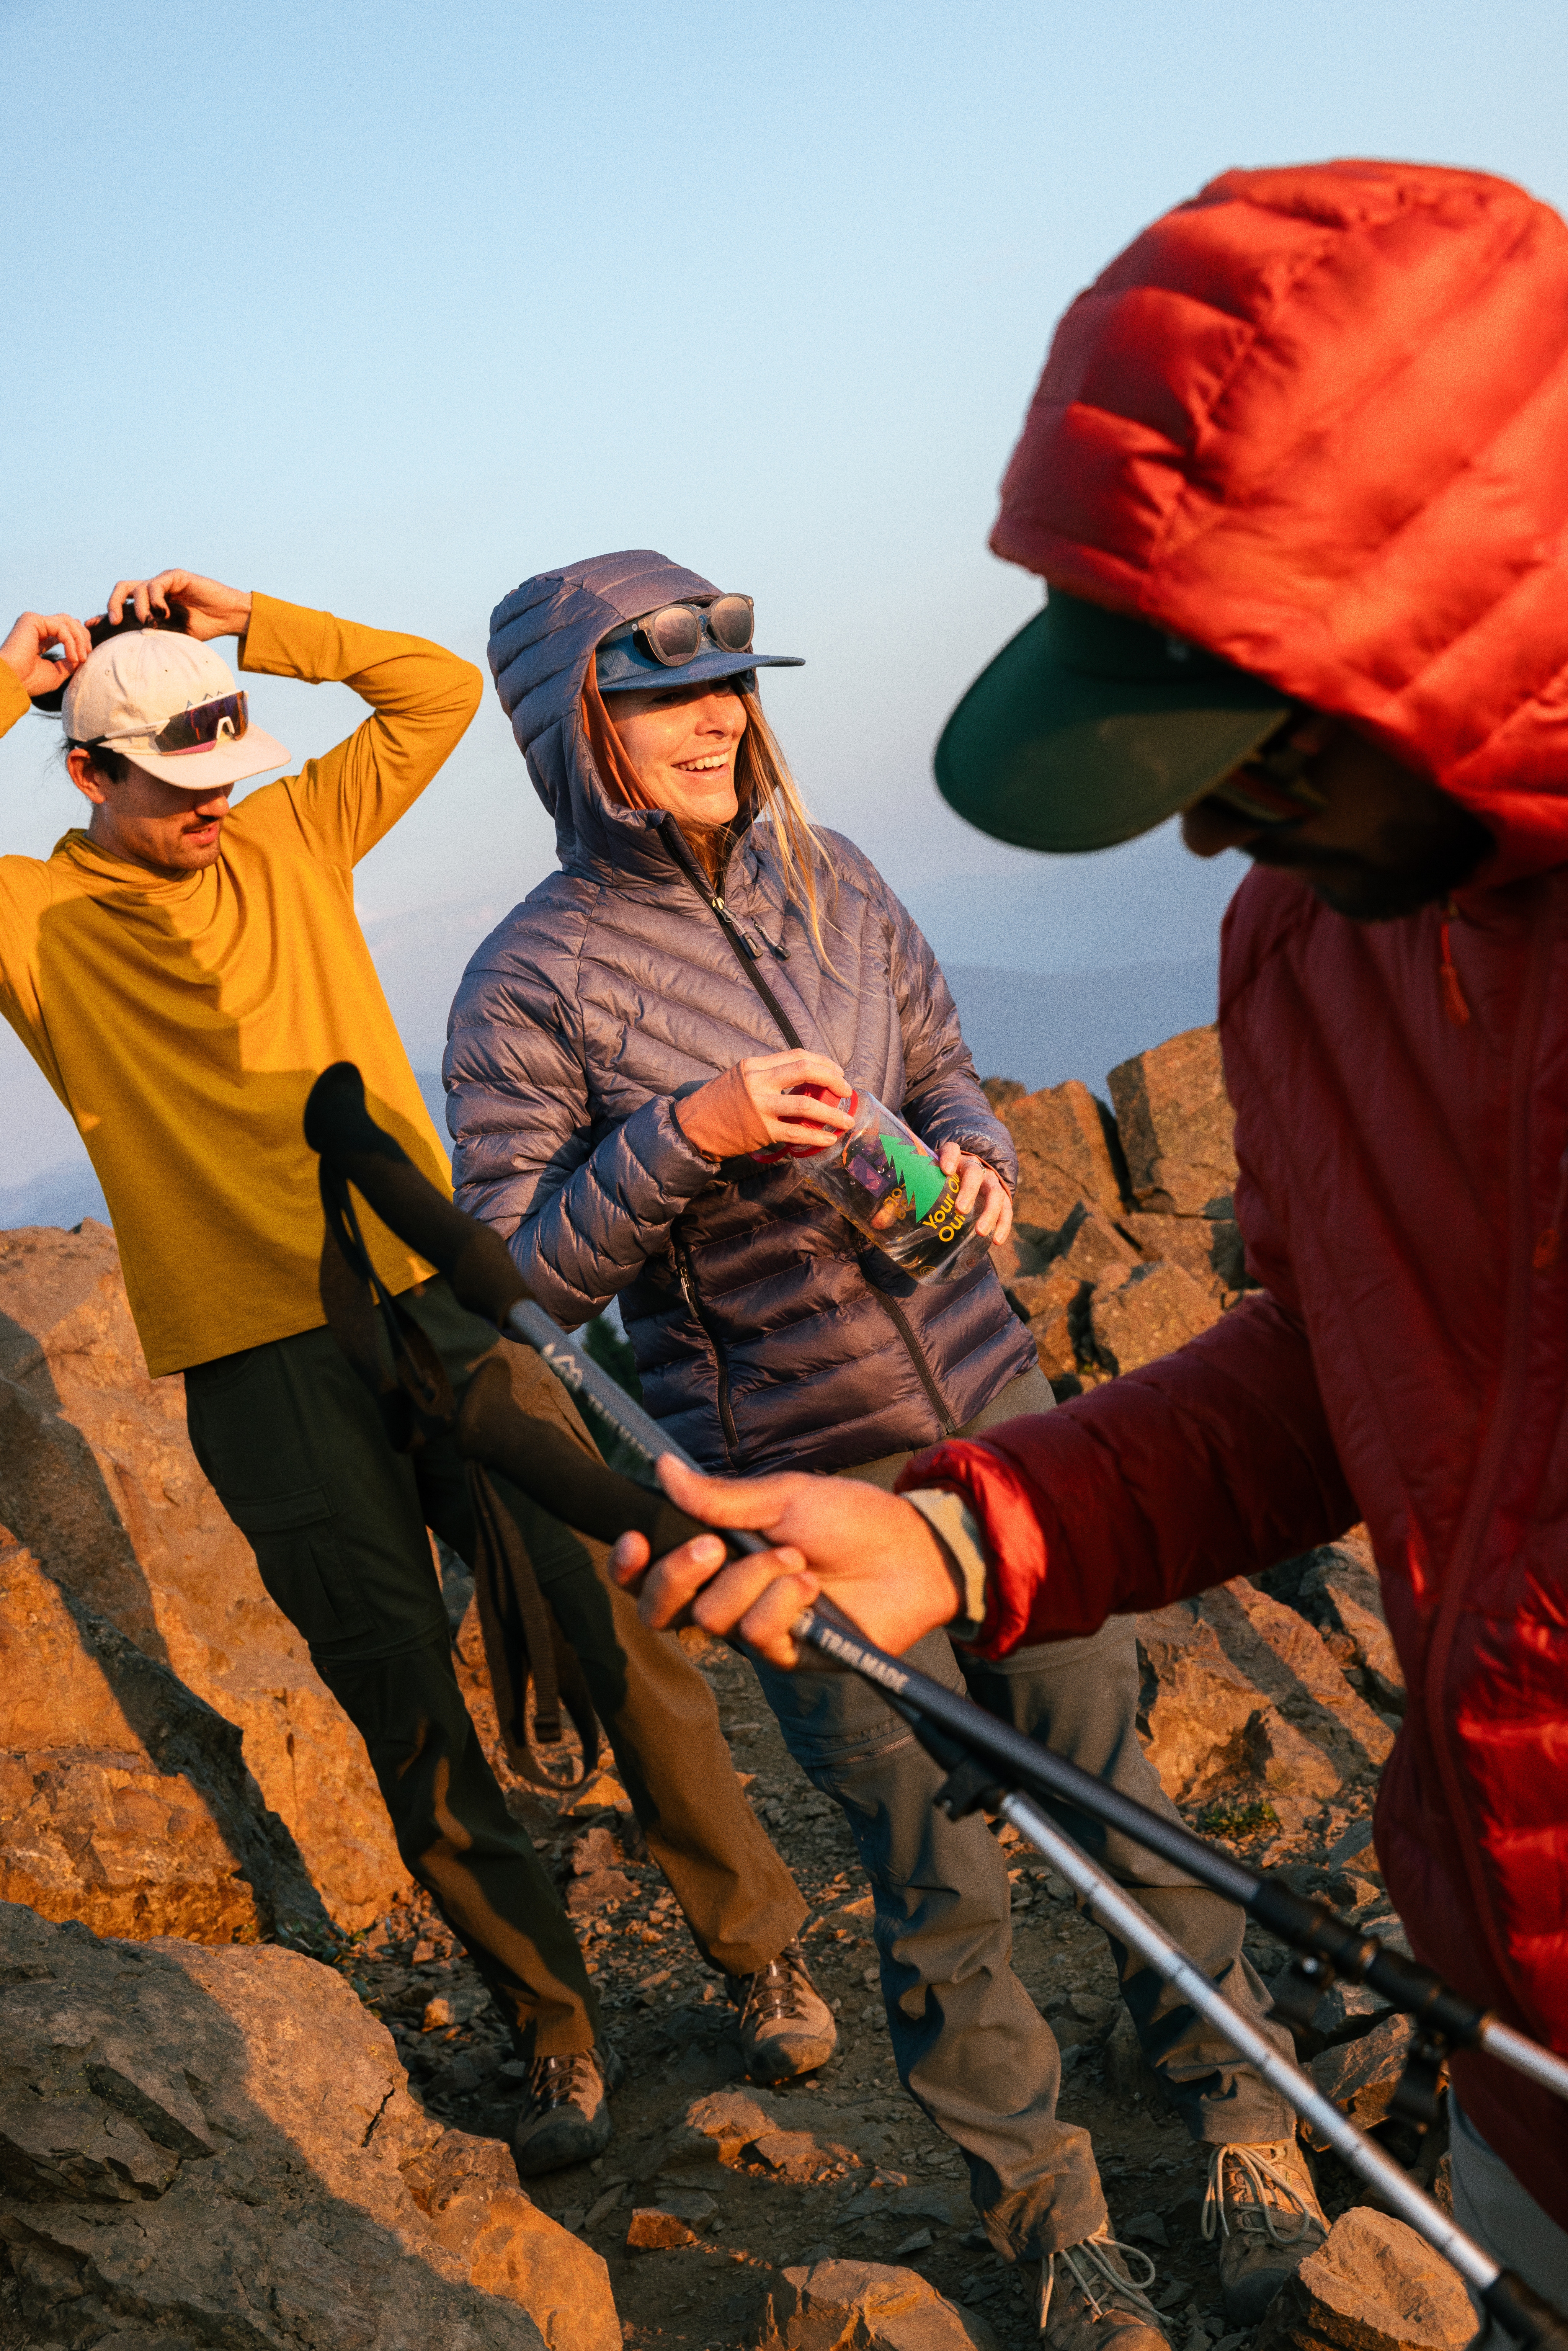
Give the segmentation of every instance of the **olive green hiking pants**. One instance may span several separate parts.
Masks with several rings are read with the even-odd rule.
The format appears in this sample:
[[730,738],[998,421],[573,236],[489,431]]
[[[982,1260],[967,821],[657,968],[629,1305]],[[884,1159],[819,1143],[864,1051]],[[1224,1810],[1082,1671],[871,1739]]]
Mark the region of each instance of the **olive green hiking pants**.
[[[307,1641],[314,1666],[363,1737],[406,1865],[472,1955],[525,2057],[588,2049],[599,2036],[599,2005],[564,1907],[523,1826],[510,1815],[459,1691],[427,1527],[471,1562],[475,1538],[463,1462],[447,1431],[410,1455],[393,1449],[376,1403],[326,1329],[317,1329],[193,1368],[184,1373],[190,1437],[198,1459],[231,1518],[251,1541],[267,1591]],[[570,1531],[492,1472],[496,1490],[515,1517],[550,1606],[580,1664],[637,1818],[707,1963],[733,1974],[750,1974],[771,1960],[800,1927],[807,1905],[751,1813],[736,1777],[712,1693],[672,1635],[649,1632],[606,1573],[606,1547]],[[459,1398],[479,1361],[497,1346],[495,1330],[460,1307],[444,1280],[433,1280],[402,1301],[434,1343]],[[515,1394],[524,1409],[591,1443],[569,1398],[536,1355],[509,1348]]]

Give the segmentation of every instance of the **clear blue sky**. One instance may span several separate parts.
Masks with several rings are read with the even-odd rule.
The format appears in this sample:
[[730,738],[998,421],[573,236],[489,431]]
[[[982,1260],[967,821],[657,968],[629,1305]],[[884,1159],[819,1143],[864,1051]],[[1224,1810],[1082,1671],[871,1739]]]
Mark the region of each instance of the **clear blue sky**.
[[[95,609],[118,571],[178,562],[368,621],[423,631],[482,660],[489,608],[516,580],[548,563],[617,546],[653,545],[758,598],[761,642],[810,662],[768,687],[769,705],[815,813],[861,839],[954,960],[1041,971],[1194,951],[1210,938],[1230,876],[1200,872],[1166,842],[1087,861],[1035,861],[983,841],[939,808],[928,773],[933,736],[968,676],[1037,603],[1038,584],[988,555],[996,485],[1060,310],[1145,222],[1227,166],[1377,152],[1490,168],[1568,207],[1568,16],[1560,0],[1237,0],[756,5],[750,0],[302,6],[294,0],[5,0],[0,120],[7,298],[0,605]],[[372,935],[475,938],[548,867],[551,844],[497,707],[489,703],[448,771],[361,873]],[[32,720],[0,746],[5,848],[47,852],[74,799]],[[345,732],[358,707],[343,690],[264,684],[256,713],[300,757]]]

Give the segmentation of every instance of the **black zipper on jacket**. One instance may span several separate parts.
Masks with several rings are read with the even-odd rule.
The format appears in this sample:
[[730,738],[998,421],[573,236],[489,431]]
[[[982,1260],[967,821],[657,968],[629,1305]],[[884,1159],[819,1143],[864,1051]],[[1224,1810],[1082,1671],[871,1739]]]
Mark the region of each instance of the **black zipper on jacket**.
[[732,1468],[740,1470],[744,1464],[732,1407],[727,1354],[723,1340],[701,1299],[686,1241],[677,1231],[672,1231],[671,1245],[680,1282],[688,1308],[710,1343],[715,1356],[718,1407],[721,1427]]
[[[675,825],[665,835],[674,856],[708,905],[747,977],[791,1048],[805,1050],[802,1040],[757,967],[758,952],[726,905],[722,891],[728,862],[727,852],[714,883],[709,885]],[[862,1259],[856,1259],[867,1288],[889,1315],[946,1436],[955,1436],[960,1425],[953,1417],[914,1329],[900,1305],[869,1279]],[[698,1301],[682,1244],[677,1245],[677,1262],[688,1304],[713,1343],[718,1367],[720,1415],[727,1443],[738,1466],[738,1446],[730,1404],[727,1365],[722,1344]]]
[[946,1436],[950,1437],[958,1435],[960,1425],[954,1417],[912,1326],[900,1303],[879,1287],[865,1271],[863,1259],[857,1259],[867,1287],[894,1325]]
[[804,1050],[803,1041],[758,967],[758,952],[728,909],[722,894],[723,881],[727,871],[728,855],[716,881],[710,885],[676,827],[672,830],[680,845],[667,834],[666,839],[677,862],[708,905],[747,977],[791,1048]]

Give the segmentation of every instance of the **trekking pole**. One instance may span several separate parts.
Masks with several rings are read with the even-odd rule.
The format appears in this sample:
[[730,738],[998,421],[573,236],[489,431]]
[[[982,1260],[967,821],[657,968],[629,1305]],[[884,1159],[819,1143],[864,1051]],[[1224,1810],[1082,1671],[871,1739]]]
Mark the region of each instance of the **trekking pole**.
[[[1320,1996],[1338,1976],[1366,1981],[1393,2006],[1416,2017],[1429,2053],[1452,2045],[1476,2047],[1568,2098],[1568,2063],[1499,2021],[1426,1970],[1274,1878],[1260,1875],[1176,1822],[1124,1795],[954,1692],[878,1649],[826,1603],[820,1602],[794,1627],[797,1638],[876,1683],[926,1741],[943,1737],[984,1767],[984,1782],[1040,1817],[1034,1799],[1060,1802],[1129,1835],[1237,1906],[1301,1955],[1296,1973]],[[584,1397],[652,1476],[660,1455],[697,1466],[532,1298],[501,1238],[444,1198],[369,1114],[358,1068],[340,1062],[316,1081],[306,1107],[306,1141],[321,1155],[323,1194],[351,1182],[397,1237],[441,1270],[461,1302],[537,1352],[569,1392]],[[706,1529],[662,1496],[595,1463],[540,1423],[534,1453],[506,1467],[543,1507],[582,1531],[608,1540],[633,1528],[664,1550]],[[773,1547],[765,1537],[747,1531],[721,1530],[735,1552],[754,1554]],[[1322,2105],[1314,2085],[1288,2070]],[[1380,2166],[1388,2159],[1368,2143],[1367,2153]],[[1094,1867],[1071,1847],[1075,1867]],[[1158,1933],[1138,1909],[1143,1933]],[[1333,2109],[1341,2130],[1354,2129]],[[342,1212],[329,1197],[329,1218]]]
[[[1347,2117],[1228,2001],[1184,1949],[1047,1815],[1029,1787],[1050,1786],[1061,1760],[869,1642],[832,1604],[819,1600],[794,1621],[792,1635],[873,1681],[949,1776],[935,1801],[954,1820],[976,1810],[994,1812],[1014,1825],[1080,1896],[1089,1915],[1147,1961],[1316,2129],[1357,2177],[1452,2264],[1497,2323],[1517,2344],[1557,2351],[1568,2346],[1568,2321],[1512,2273],[1505,2272]],[[1070,1800],[1104,1818],[1104,1808],[1075,1793]],[[1006,1730],[1009,1754],[998,1756],[995,1730]],[[1117,1823],[1148,1844],[1139,1825]],[[1082,1774],[1099,1797],[1110,1792]],[[1145,1822],[1159,1818],[1133,1804]]]

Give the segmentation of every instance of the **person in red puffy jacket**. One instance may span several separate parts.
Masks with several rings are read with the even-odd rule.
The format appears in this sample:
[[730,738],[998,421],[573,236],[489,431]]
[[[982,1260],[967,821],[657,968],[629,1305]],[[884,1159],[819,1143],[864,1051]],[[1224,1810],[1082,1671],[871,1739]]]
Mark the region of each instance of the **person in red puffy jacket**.
[[[1240,1174],[1236,1204],[1257,1289],[1186,1347],[1057,1409],[919,1456],[904,1487],[954,1498],[941,1532],[905,1501],[789,1477],[743,1486],[668,1476],[670,1491],[709,1520],[772,1531],[780,1548],[723,1572],[695,1602],[704,1625],[742,1629],[780,1661],[801,1599],[824,1589],[894,1648],[946,1622],[988,1656],[1169,1603],[1368,1524],[1410,1698],[1376,1810],[1376,1849],[1416,1956],[1524,2032],[1568,2053],[1568,225],[1515,185],[1473,172],[1376,162],[1227,173],[1137,237],[1061,321],[1004,487],[995,549],[1045,576],[1049,602],[971,688],[945,731],[936,767],[947,799],[985,830],[1041,850],[1088,850],[1135,835],[1176,811],[1198,855],[1239,845],[1255,861],[1222,929],[1220,1028]],[[1453,2061],[1455,2213],[1501,2261],[1561,2304],[1568,2302],[1568,2112],[1546,2092],[1477,2053]],[[716,1574],[715,1539],[699,1538],[649,1578],[643,1608],[664,1622]]]

